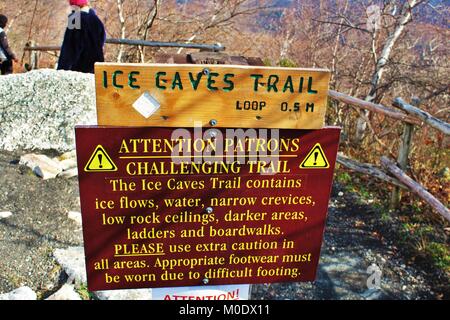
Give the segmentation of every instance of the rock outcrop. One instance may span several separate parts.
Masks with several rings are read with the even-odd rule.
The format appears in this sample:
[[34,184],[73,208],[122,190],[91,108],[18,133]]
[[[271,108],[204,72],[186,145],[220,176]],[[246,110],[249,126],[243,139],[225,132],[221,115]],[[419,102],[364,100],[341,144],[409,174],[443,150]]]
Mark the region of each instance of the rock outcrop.
[[11,151],[19,149],[33,150],[38,149],[44,150],[53,149],[61,152],[75,149],[75,142],[74,127],[78,124],[96,124],[95,99],[95,88],[94,75],[68,71],[59,71],[47,69],[42,69],[27,73],[4,76],[0,77],[0,149]]

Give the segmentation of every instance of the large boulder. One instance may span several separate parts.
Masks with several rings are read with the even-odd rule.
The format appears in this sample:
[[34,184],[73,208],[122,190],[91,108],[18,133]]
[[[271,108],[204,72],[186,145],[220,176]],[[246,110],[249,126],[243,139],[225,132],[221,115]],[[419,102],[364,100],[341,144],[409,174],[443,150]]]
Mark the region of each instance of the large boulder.
[[78,284],[87,283],[86,269],[84,252],[84,248],[80,246],[76,247],[70,247],[66,249],[56,249],[53,253],[53,255],[57,261],[69,277]]
[[70,284],[64,284],[59,290],[45,300],[81,300],[81,298],[77,292],[75,290],[74,286]]
[[78,124],[96,124],[95,99],[95,86],[94,75],[68,71],[59,71],[47,69],[42,69],[27,73],[4,76],[0,76],[0,148],[9,151],[20,149],[54,149],[62,152],[75,149],[74,126]]

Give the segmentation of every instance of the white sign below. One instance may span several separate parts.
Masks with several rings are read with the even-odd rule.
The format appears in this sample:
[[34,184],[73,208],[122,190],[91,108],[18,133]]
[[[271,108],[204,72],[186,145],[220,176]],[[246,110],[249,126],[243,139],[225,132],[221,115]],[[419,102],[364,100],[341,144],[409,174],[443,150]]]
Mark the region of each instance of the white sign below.
[[196,286],[190,287],[161,288],[152,289],[153,300],[248,300],[249,298],[250,285],[219,285],[217,286],[210,286],[200,287]]

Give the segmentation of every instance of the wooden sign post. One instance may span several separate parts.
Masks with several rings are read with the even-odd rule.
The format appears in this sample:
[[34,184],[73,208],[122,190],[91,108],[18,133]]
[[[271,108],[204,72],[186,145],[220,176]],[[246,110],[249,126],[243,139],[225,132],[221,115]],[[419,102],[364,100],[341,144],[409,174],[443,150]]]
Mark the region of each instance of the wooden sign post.
[[[80,126],[76,128],[77,156],[88,282],[89,290],[103,290],[133,288],[164,288],[180,286],[231,285],[226,293],[216,292],[211,296],[238,298],[235,285],[255,283],[313,281],[316,275],[339,141],[340,128],[323,128],[327,104],[327,96],[330,73],[326,70],[216,65],[116,64],[96,63],[96,85],[98,126]],[[177,291],[161,291],[168,300],[180,295]],[[182,291],[182,296],[197,296],[189,291]]]
[[132,126],[160,126],[171,127],[194,126],[194,121],[200,123],[204,127],[210,126],[250,128],[281,128],[318,129],[323,127],[327,104],[327,98],[330,75],[328,70],[217,65],[117,64],[101,63],[96,65],[96,85],[98,125]]

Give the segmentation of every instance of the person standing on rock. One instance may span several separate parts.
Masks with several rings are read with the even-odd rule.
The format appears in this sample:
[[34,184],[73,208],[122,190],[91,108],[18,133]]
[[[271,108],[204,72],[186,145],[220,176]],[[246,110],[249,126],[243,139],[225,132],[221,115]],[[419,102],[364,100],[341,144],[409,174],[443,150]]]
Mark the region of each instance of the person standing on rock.
[[69,0],[70,6],[77,7],[69,16],[69,22],[65,33],[58,64],[58,70],[68,70],[86,73],[94,73],[94,64],[97,62],[104,62],[104,57],[103,48],[105,43],[106,37],[105,29],[103,24],[96,14],[94,10],[90,8],[88,0]]
[[11,49],[8,42],[6,34],[4,30],[5,29],[8,22],[8,18],[4,15],[0,14],[0,44],[1,48],[5,55],[7,59],[4,61],[0,63],[0,70],[2,75],[6,75],[14,73],[13,72],[13,61],[17,63],[18,63],[18,59],[14,53]]

